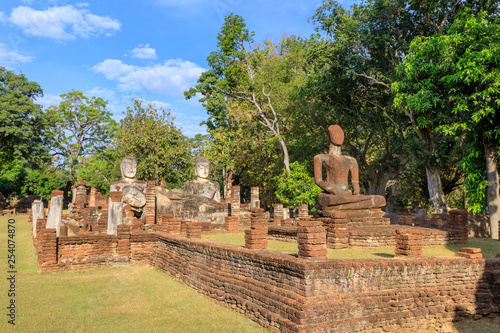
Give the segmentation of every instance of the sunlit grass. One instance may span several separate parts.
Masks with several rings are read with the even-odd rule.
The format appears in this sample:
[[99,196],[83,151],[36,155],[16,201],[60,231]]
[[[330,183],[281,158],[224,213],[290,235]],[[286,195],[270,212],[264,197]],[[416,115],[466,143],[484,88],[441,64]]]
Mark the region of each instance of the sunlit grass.
[[[493,259],[500,251],[500,242],[495,240],[471,238],[467,245],[461,244],[426,246],[423,249],[422,257],[453,257],[455,252],[458,252],[461,247],[477,247],[482,249],[483,257],[487,259]],[[362,259],[385,258],[393,258],[395,247],[379,247],[375,248],[359,248],[337,249],[327,249],[327,258],[332,259]],[[202,238],[207,240],[240,246],[244,246],[245,242],[244,237],[244,233],[218,233],[216,234],[203,235]],[[269,239],[267,251],[278,252],[282,252],[292,254],[296,254],[298,251],[297,243],[274,240]]]
[[[216,303],[156,269],[146,266],[133,266],[69,272],[41,273],[37,271],[36,259],[30,235],[31,225],[26,223],[27,216],[15,216],[16,234],[16,298],[15,296],[17,313],[15,330],[21,332],[258,332],[267,331],[243,315]],[[3,276],[7,274],[7,217],[3,215],[0,219],[0,268]],[[0,299],[2,306],[0,325],[0,332],[13,331],[14,327],[7,323],[7,312],[6,305],[9,300],[7,296],[8,285],[6,278],[2,276],[0,286]]]

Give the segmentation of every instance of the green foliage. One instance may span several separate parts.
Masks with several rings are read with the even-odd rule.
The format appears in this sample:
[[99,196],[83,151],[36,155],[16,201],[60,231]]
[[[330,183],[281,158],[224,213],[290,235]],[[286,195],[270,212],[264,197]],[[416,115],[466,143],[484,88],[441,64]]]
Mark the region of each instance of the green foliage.
[[121,173],[120,169],[121,157],[116,151],[116,149],[110,147],[104,152],[100,152],[82,160],[78,169],[78,174],[85,182],[87,186],[95,187],[99,189],[101,193],[108,196],[110,190],[110,186],[113,182],[121,179]]
[[486,172],[484,160],[484,153],[476,147],[472,146],[468,155],[461,161],[461,167],[467,175],[464,181],[464,185],[467,190],[466,196],[467,196],[469,205],[468,210],[475,214],[483,212],[485,207],[487,206],[487,200],[486,191],[488,187],[488,182],[486,178]]
[[44,162],[51,158],[45,145],[43,131],[47,124],[47,120],[42,111],[40,106],[34,103],[35,99],[43,96],[42,89],[37,83],[30,81],[22,74],[16,74],[0,66],[0,169],[5,168],[4,164],[14,159],[23,157],[26,161],[35,164]]
[[168,188],[177,187],[185,182],[194,178],[194,160],[188,140],[174,124],[174,119],[169,112],[152,104],[144,105],[141,100],[134,99],[132,106],[127,108],[124,119],[120,121],[120,128],[117,134],[117,152],[122,156],[135,156],[138,160],[137,178],[144,180],[155,180],[158,184],[161,179],[166,180]]
[[52,191],[63,188],[69,179],[69,175],[63,170],[59,169],[55,169],[49,166],[44,166],[38,169],[26,169],[27,174],[22,185],[22,194],[29,194],[41,196],[44,200],[50,200]]
[[312,208],[315,204],[316,198],[322,191],[322,189],[316,185],[314,179],[311,174],[306,163],[293,162],[290,166],[290,175],[285,171],[276,178],[277,185],[276,196],[279,201],[290,206],[290,207],[295,208],[300,204],[307,204]]
[[4,164],[0,171],[0,191],[5,197],[12,196],[14,197],[22,194],[22,185],[27,177],[27,172],[21,159],[14,159]]
[[53,154],[61,158],[60,164],[68,169],[70,173],[72,181],[75,182],[77,177],[77,167],[82,157],[86,157],[97,152],[103,151],[110,142],[113,134],[116,130],[116,123],[112,118],[111,112],[107,111],[107,102],[100,98],[94,97],[89,98],[85,96],[79,91],[73,91],[59,96],[63,99],[59,104],[51,106],[46,110],[52,126],[46,131],[53,143],[52,148]]

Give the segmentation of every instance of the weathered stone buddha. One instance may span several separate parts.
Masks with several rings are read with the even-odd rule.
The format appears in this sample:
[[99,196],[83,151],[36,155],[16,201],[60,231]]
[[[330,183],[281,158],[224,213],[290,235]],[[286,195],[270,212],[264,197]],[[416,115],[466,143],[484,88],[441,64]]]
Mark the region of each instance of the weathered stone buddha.
[[185,185],[185,189],[187,193],[203,196],[216,201],[216,202],[220,202],[220,186],[217,182],[208,180],[208,178],[210,167],[210,161],[204,157],[203,152],[196,161],[195,164],[195,173],[197,177],[197,180],[187,182]]
[[143,215],[143,209],[146,204],[146,198],[145,194],[146,186],[146,181],[135,180],[135,176],[137,171],[137,159],[132,156],[127,156],[122,159],[120,166],[122,176],[122,180],[114,182],[110,186],[111,195],[115,192],[121,192],[122,196],[121,202],[114,203],[110,202],[110,205],[108,221],[112,222],[107,224],[113,226],[110,233],[116,233],[116,226],[120,224],[132,224],[132,217],[122,217],[123,205],[130,205],[130,209],[134,214],[134,218],[140,219]]
[[[360,221],[366,218],[380,218],[385,214],[380,208],[385,206],[386,202],[384,196],[374,195],[360,195],[359,176],[359,170],[357,162],[353,157],[341,155],[341,146],[344,140],[344,133],[340,126],[333,125],[328,128],[330,140],[330,148],[328,154],[322,154],[314,156],[314,177],[316,184],[324,190],[318,197],[318,201],[321,207],[320,215],[327,217],[334,217],[335,212],[341,211],[347,213],[347,218],[353,220],[357,219]],[[352,187],[353,191],[350,190],[348,185],[349,173],[351,177]],[[375,222],[370,224],[387,224],[386,221]],[[326,176],[326,180],[323,179],[323,167],[325,170]]]

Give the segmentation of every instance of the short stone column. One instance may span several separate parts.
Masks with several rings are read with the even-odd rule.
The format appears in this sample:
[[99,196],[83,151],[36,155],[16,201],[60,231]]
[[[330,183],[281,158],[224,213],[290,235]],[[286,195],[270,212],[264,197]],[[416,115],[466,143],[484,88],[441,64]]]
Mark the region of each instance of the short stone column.
[[90,190],[90,194],[88,199],[88,203],[89,207],[92,207],[97,206],[96,197],[96,189],[95,187],[91,187]]
[[240,186],[233,186],[231,192],[231,216],[237,218],[239,221],[240,217]]
[[456,209],[458,210],[453,210],[449,212],[448,217],[448,224],[449,228],[454,229],[459,231],[459,244],[467,244],[468,242],[469,223],[468,218],[468,214],[466,210],[462,209]]
[[59,236],[61,221],[62,217],[63,201],[63,197],[64,191],[52,191],[51,201],[47,218],[47,228],[54,228],[56,231],[56,235]]
[[395,238],[396,244],[395,256],[410,256],[417,257],[422,255],[422,243],[423,235],[422,230],[408,229],[397,229]]
[[37,231],[37,220],[45,217],[44,214],[44,210],[43,203],[41,200],[37,200],[32,203],[32,222],[33,224],[32,229],[33,235],[37,236],[36,235]]
[[334,217],[326,218],[320,218],[326,228],[327,234],[327,247],[333,249],[349,248],[349,237],[347,215],[345,212],[339,212],[341,211],[330,214]]
[[251,196],[250,209],[256,208],[260,208],[259,189],[259,187],[251,187]]
[[320,220],[299,220],[298,223],[297,235],[298,247],[298,253],[299,257],[310,258],[326,258],[327,253],[326,244],[326,231],[323,224]]
[[235,218],[231,216],[226,216],[225,219],[225,230],[230,233],[237,233],[239,230],[239,219]]
[[144,208],[144,212],[146,217],[146,224],[150,225],[155,224],[156,220],[155,215],[155,209],[156,205],[155,200],[156,200],[155,195],[156,191],[155,190],[155,182],[154,180],[152,181],[147,181],[146,196],[146,204]]
[[201,223],[188,221],[186,224],[186,234],[187,238],[201,238],[202,227]]
[[288,219],[291,218],[290,214],[290,210],[287,206],[287,208],[283,208],[282,218],[284,219]]
[[83,209],[87,200],[87,192],[86,188],[85,183],[82,179],[79,179],[78,185],[76,189],[76,191],[75,204],[78,209]]
[[274,213],[273,220],[275,224],[280,225],[283,219],[283,204],[275,204],[274,207]]
[[251,211],[251,228],[246,230],[245,231],[245,247],[251,249],[266,249],[268,244],[267,238],[268,234],[268,227],[265,223],[265,218],[264,209],[260,208],[253,208]]
[[481,252],[481,248],[464,247],[466,248],[461,248],[458,250],[460,251],[455,253],[455,256],[471,259],[479,259],[483,257]]
[[308,219],[308,205],[306,204],[299,204],[298,207],[298,218],[299,220],[303,220]]
[[120,191],[111,191],[110,194],[109,202],[108,221],[107,234],[117,235],[117,226],[122,224],[123,215],[123,211],[122,194]]

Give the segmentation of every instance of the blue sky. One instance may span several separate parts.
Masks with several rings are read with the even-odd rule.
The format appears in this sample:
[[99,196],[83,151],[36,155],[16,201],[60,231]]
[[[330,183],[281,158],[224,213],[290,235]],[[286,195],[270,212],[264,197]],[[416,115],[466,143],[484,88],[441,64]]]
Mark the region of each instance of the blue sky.
[[[185,101],[183,92],[193,86],[201,73],[207,69],[206,57],[217,47],[217,35],[224,21],[224,17],[232,12],[244,18],[248,29],[255,32],[255,41],[278,40],[283,34],[307,36],[314,32],[314,27],[308,20],[322,0],[297,0],[293,1],[273,0],[187,0],[183,1],[165,0],[144,0],[140,1],[118,0],[90,1],[82,2],[63,0],[25,0],[17,1],[3,0],[0,4],[0,65],[18,73],[22,72],[32,81],[39,83],[44,91],[44,98],[37,101],[45,107],[58,103],[60,94],[80,89],[87,96],[97,96],[108,100],[109,109],[117,121],[123,117],[123,113],[133,97],[142,99],[168,109],[176,116],[175,124],[182,129],[184,134],[191,137],[198,133],[205,133],[206,129],[198,124],[208,116],[196,100]],[[353,1],[338,1],[346,4]]]

